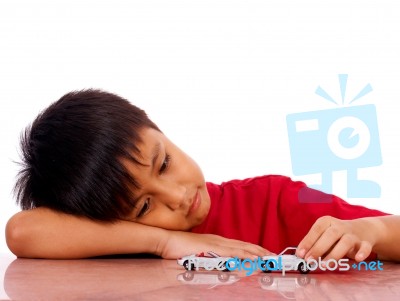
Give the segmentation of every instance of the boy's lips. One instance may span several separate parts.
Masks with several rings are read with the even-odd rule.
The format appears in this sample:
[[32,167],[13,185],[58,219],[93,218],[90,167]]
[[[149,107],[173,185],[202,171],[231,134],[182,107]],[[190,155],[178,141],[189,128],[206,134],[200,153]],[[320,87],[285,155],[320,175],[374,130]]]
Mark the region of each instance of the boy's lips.
[[192,202],[192,204],[190,206],[187,214],[188,216],[194,213],[199,207],[201,203],[201,194],[200,196],[199,190],[197,190]]

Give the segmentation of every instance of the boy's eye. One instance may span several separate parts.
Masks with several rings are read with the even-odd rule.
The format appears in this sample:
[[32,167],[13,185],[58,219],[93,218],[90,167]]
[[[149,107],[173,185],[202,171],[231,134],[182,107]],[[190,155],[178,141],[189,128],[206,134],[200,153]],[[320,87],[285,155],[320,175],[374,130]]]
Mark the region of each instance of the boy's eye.
[[139,211],[137,215],[137,218],[139,218],[145,215],[148,210],[150,206],[149,202],[151,201],[148,199],[146,199],[143,203],[142,207]]
[[161,174],[165,172],[168,168],[170,163],[170,155],[166,154],[165,158],[162,164],[161,165],[159,172]]

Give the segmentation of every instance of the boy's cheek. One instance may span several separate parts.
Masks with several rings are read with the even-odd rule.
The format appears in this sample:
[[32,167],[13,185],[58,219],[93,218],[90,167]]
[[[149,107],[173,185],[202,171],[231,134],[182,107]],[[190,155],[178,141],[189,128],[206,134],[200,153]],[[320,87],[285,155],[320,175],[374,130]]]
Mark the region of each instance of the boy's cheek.
[[164,212],[154,213],[152,215],[151,213],[145,218],[141,219],[140,223],[150,226],[156,227],[169,230],[181,231],[185,231],[191,228],[187,220],[181,215],[171,212],[172,213]]

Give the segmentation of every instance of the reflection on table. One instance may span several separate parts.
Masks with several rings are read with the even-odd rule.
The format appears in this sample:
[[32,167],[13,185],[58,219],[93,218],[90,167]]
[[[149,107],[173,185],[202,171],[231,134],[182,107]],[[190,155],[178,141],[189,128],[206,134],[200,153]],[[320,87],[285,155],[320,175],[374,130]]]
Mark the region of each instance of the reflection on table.
[[122,259],[51,260],[15,259],[0,270],[0,275],[3,279],[5,295],[11,300],[175,300],[247,300],[354,300],[400,300],[400,264],[384,263],[384,271],[361,271],[353,270],[346,272],[325,272],[317,271],[304,275],[295,272],[286,274],[274,273],[267,274],[258,272],[246,277],[245,272],[224,272],[213,270],[186,271],[173,260],[126,258]]
[[177,275],[177,279],[185,284],[190,285],[208,285],[210,289],[220,285],[231,285],[236,282],[240,280],[240,278],[237,274],[228,272],[216,271],[210,271],[204,270],[202,271],[186,271]]
[[259,276],[258,280],[262,289],[271,291],[275,291],[287,299],[296,299],[296,291],[297,293],[301,290],[307,287],[313,286],[314,289],[317,285],[317,280],[313,277],[309,275],[298,274],[292,273],[286,273],[285,276],[278,273],[276,274],[263,274]]

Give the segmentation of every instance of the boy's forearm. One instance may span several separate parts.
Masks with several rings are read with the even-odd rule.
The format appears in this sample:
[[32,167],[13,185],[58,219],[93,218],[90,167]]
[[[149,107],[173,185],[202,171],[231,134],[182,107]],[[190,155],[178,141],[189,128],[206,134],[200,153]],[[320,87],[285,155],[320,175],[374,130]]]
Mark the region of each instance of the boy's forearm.
[[[400,262],[400,216],[396,215],[379,217],[373,218],[368,219],[374,223],[376,232],[375,231],[376,241],[372,251],[378,254],[378,258],[382,260],[388,260]],[[370,231],[370,229],[365,229],[365,231]]]
[[72,259],[114,254],[150,253],[158,255],[164,258],[175,259],[190,254],[212,250],[223,256],[232,257],[237,256],[241,258],[258,257],[270,254],[268,250],[256,245],[238,240],[228,239],[217,235],[207,234],[201,234],[179,231],[172,231],[125,221],[110,223],[96,222],[91,220],[57,212],[44,208],[39,208],[18,213],[11,218],[6,227],[6,235],[7,243],[11,251],[19,257],[61,259]]
[[113,254],[148,253],[156,254],[160,252],[159,247],[159,242],[163,241],[168,234],[167,230],[147,226],[125,221],[120,221],[113,223],[98,222],[89,219],[56,212],[52,210],[44,208],[39,208],[18,213],[9,220],[6,229],[6,235],[7,243],[11,251],[19,257],[64,259],[81,258]]
[[396,261],[400,262],[400,216],[392,215],[391,216],[373,217],[362,218],[353,220],[355,234],[363,240],[369,241],[372,246],[372,251],[377,254],[379,259],[384,260]]

